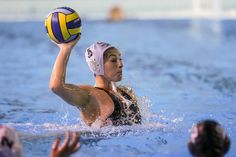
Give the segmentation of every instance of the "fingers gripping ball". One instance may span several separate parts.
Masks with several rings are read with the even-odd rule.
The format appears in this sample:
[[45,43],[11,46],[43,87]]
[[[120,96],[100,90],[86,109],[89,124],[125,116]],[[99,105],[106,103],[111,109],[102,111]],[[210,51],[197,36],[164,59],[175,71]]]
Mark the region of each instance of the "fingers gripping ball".
[[45,20],[45,25],[47,33],[50,39],[57,43],[67,43],[76,39],[81,32],[81,20],[78,13],[74,10],[68,7],[59,7],[61,8],[57,8],[51,12],[49,14]]

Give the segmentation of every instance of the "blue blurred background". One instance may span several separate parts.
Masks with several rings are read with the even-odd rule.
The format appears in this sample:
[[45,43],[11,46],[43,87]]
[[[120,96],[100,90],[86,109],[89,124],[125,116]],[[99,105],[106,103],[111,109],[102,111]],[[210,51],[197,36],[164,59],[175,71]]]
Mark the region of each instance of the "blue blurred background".
[[43,20],[48,13],[54,8],[62,6],[68,6],[73,8],[79,11],[82,17],[87,19],[106,19],[109,11],[112,6],[117,5],[121,7],[124,11],[126,18],[144,19],[169,18],[194,18],[192,17],[209,18],[235,18],[236,14],[236,1],[232,0],[166,0],[165,1],[161,0],[100,0],[96,1],[92,0],[58,0],[54,1],[44,0],[0,0],[0,20],[6,21],[29,20]]

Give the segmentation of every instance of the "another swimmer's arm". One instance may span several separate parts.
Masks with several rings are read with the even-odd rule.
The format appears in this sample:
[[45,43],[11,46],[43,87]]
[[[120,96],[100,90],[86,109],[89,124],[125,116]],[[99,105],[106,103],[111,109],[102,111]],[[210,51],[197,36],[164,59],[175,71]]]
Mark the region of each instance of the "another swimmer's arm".
[[70,84],[65,83],[66,71],[67,64],[72,50],[74,46],[77,42],[79,39],[78,37],[78,39],[69,43],[65,44],[58,44],[60,51],[56,59],[51,75],[49,87],[52,91],[58,95],[64,100],[70,104],[73,105],[77,105],[75,106],[82,107],[80,106],[88,103],[89,95],[88,91],[85,90],[76,85]]

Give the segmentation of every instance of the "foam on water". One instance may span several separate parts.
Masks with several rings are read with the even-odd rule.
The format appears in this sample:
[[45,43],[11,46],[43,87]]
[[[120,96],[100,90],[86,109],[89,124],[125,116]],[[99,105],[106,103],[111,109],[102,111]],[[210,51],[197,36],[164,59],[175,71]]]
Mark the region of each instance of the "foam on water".
[[[83,122],[81,122],[79,118],[76,118],[78,122],[78,123],[72,125],[67,123],[70,121],[69,113],[70,112],[65,110],[64,115],[57,119],[57,123],[45,123],[41,124],[27,123],[5,123],[5,124],[14,126],[15,127],[20,129],[20,133],[22,129],[22,133],[25,132],[33,134],[44,134],[48,132],[55,132],[59,131],[60,132],[64,132],[65,130],[69,130],[85,132],[87,131],[96,132],[100,131],[104,133],[108,131],[108,135],[114,131],[116,132],[128,130],[132,130],[141,129],[139,130],[145,129],[152,130],[159,129],[165,127],[165,124],[158,123],[159,119],[157,118],[164,118],[154,114],[150,112],[151,101],[143,97],[143,98],[139,98],[139,105],[141,110],[141,114],[143,119],[143,121],[142,125],[124,126],[117,126],[119,127],[112,126],[108,126],[104,127],[101,129],[97,129],[90,127],[86,126]],[[66,124],[64,125],[61,124]]]
[[[74,124],[69,124],[65,122],[70,121],[68,114],[68,110],[64,112],[64,116],[61,116],[61,118],[58,118],[56,123],[49,122],[40,124],[34,123],[4,123],[8,125],[15,127],[18,131],[22,139],[35,138],[49,137],[60,136],[64,134],[67,130],[79,132],[82,137],[86,139],[107,138],[123,136],[137,136],[151,132],[157,132],[155,131],[166,132],[175,130],[175,125],[182,121],[182,118],[177,118],[171,119],[165,116],[164,112],[157,114],[150,112],[151,106],[152,106],[151,102],[148,98],[144,97],[140,97],[138,100],[138,104],[140,108],[142,117],[142,124],[140,125],[135,124],[131,126],[106,126],[99,129],[97,128],[90,127],[86,125],[77,118],[78,123]],[[64,122],[64,126],[63,123],[60,122]]]

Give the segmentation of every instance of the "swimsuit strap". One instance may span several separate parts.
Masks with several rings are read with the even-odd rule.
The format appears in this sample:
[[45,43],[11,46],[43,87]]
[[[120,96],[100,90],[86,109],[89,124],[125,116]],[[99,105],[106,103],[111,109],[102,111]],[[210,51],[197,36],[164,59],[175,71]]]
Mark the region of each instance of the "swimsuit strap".
[[95,87],[95,88],[105,91],[112,99],[116,108],[117,105],[120,105],[120,99],[112,93],[107,90],[103,88],[97,87]]
[[99,87],[94,87],[96,88],[104,91],[111,97],[112,97],[113,100],[113,96],[114,97],[116,96],[107,90],[103,88]]
[[[105,91],[108,95],[112,97],[116,97],[119,101],[121,99],[118,99],[118,97],[114,94],[103,88],[99,87],[95,87],[95,88]],[[124,94],[122,93],[128,94],[126,93],[125,92],[121,90],[122,94]]]
[[123,115],[122,112],[124,111],[123,106],[123,105],[120,99],[112,93],[107,90],[103,88],[97,87],[95,87],[95,88],[105,91],[111,98],[114,104],[114,111],[110,116],[110,117],[113,121],[121,118],[121,115]]

